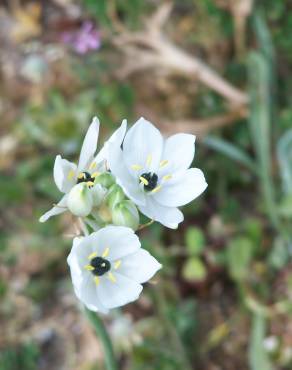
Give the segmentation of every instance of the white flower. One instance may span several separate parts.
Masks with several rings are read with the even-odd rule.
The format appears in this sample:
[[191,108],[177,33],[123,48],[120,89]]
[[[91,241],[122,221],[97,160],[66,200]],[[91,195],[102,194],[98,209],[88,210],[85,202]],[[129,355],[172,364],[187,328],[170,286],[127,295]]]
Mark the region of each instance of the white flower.
[[[100,152],[95,156],[97,145],[99,130],[99,120],[94,117],[85,137],[81,150],[78,165],[62,158],[60,155],[57,155],[54,166],[54,180],[59,190],[64,194],[59,203],[50,210],[40,217],[40,222],[45,222],[52,216],[60,214],[64,212],[68,209],[68,198],[72,200],[69,205],[70,210],[75,214],[79,216],[84,216],[90,212],[92,205],[97,206],[103,193],[103,187],[99,184],[94,185],[95,178],[102,172],[106,171],[106,162],[108,158],[108,145],[115,143],[120,147],[126,131],[126,121],[124,120],[121,125],[104,145]],[[86,204],[78,205],[76,201],[74,203],[73,196],[81,189],[86,196],[85,199]],[[85,183],[90,191],[85,193],[83,187],[72,188],[81,183]],[[69,194],[72,189],[73,195],[69,198]]]
[[109,166],[113,174],[116,176],[118,184],[122,187],[127,196],[137,204],[141,212],[151,219],[155,220],[168,227],[173,228],[177,228],[178,224],[183,221],[183,214],[177,207],[185,205],[197,197],[206,189],[207,185],[202,171],[196,168],[189,168],[193,160],[195,149],[194,145],[195,141],[195,136],[188,134],[176,134],[164,140],[158,129],[141,117],[128,132],[125,137],[122,148],[118,145],[112,144],[109,151]]
[[130,228],[119,226],[108,226],[83,238],[75,238],[73,242],[73,246],[67,261],[70,267],[71,275],[76,295],[90,310],[103,312],[106,313],[109,309],[121,306],[133,301],[138,298],[143,288],[141,284],[149,280],[161,267],[157,260],[149,254],[146,250],[142,249],[138,238]]

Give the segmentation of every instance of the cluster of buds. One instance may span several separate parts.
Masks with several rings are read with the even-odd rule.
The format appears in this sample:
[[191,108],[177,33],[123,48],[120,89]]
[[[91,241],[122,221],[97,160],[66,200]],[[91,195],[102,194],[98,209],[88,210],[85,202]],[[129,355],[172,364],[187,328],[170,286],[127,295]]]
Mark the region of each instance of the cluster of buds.
[[141,284],[149,280],[161,267],[160,263],[145,250],[141,248],[139,239],[135,233],[141,226],[139,212],[169,228],[177,228],[179,223],[183,221],[183,215],[178,207],[185,205],[197,197],[206,189],[207,185],[202,171],[196,168],[189,168],[193,160],[195,136],[187,134],[177,134],[165,139],[151,123],[141,118],[127,131],[127,124],[125,120],[96,155],[99,127],[99,121],[95,116],[88,130],[83,143],[78,164],[70,162],[58,155],[54,167],[54,181],[63,195],[59,203],[41,217],[39,221],[44,222],[52,216],[68,211],[81,219],[83,223],[89,227],[92,233],[83,237],[75,237],[68,260],[73,284],[76,295],[90,310],[105,312],[112,308],[124,305],[138,298],[143,288]]

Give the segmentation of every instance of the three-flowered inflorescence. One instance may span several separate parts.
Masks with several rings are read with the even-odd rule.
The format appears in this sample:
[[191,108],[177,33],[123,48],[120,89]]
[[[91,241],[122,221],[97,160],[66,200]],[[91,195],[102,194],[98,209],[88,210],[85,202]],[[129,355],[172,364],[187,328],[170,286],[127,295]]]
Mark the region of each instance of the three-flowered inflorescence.
[[89,310],[107,313],[110,309],[124,305],[137,299],[143,288],[142,284],[150,280],[162,266],[149,252],[142,248],[138,236],[134,233],[145,225],[140,225],[140,212],[152,221],[156,221],[169,228],[176,229],[185,217],[179,208],[195,199],[206,189],[207,185],[202,171],[196,168],[190,168],[195,152],[195,136],[188,134],[177,134],[165,139],[154,125],[141,117],[127,132],[127,124],[125,120],[97,153],[97,146],[100,124],[95,116],[88,130],[82,146],[78,163],[73,163],[57,155],[54,167],[54,178],[56,185],[62,194],[60,201],[56,204],[39,219],[43,223],[51,217],[67,211],[79,218],[83,226],[87,225],[92,232],[74,238],[72,248],[67,260],[70,268],[75,294]]

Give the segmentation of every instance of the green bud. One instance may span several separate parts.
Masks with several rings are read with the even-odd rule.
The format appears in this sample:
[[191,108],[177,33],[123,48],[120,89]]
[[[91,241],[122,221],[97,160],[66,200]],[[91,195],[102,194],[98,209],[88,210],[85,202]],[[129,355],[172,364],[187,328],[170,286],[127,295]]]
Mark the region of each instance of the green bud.
[[80,217],[85,217],[91,212],[93,204],[93,199],[91,191],[88,187],[86,183],[79,183],[73,187],[69,193],[67,201],[67,205],[69,209],[72,213],[73,214]]
[[115,183],[115,179],[113,175],[112,174],[108,172],[104,172],[97,176],[95,180],[95,184],[101,184],[103,187],[108,188]]
[[101,184],[97,184],[92,188],[90,190],[91,194],[92,192],[93,206],[95,207],[99,207],[103,201],[105,197],[107,191]]
[[132,228],[134,231],[138,229],[139,223],[139,214],[137,209],[135,205],[132,201],[128,200],[124,200],[119,203],[115,205],[112,211],[112,220],[114,225],[120,226],[124,226]]
[[113,184],[109,189],[109,190],[106,197],[106,202],[108,206],[112,209],[116,204],[122,201],[125,197],[125,195],[121,187],[117,184]]

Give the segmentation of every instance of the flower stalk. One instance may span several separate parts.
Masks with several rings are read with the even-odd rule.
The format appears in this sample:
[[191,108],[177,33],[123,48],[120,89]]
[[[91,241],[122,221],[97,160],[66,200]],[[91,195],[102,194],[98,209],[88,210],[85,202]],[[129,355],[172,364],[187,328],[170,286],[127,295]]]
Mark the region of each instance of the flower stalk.
[[88,319],[95,331],[102,344],[104,353],[104,357],[105,365],[107,370],[118,370],[118,367],[115,358],[112,342],[105,326],[102,320],[98,315],[98,314],[92,311],[91,311],[85,307],[84,309],[86,315]]

